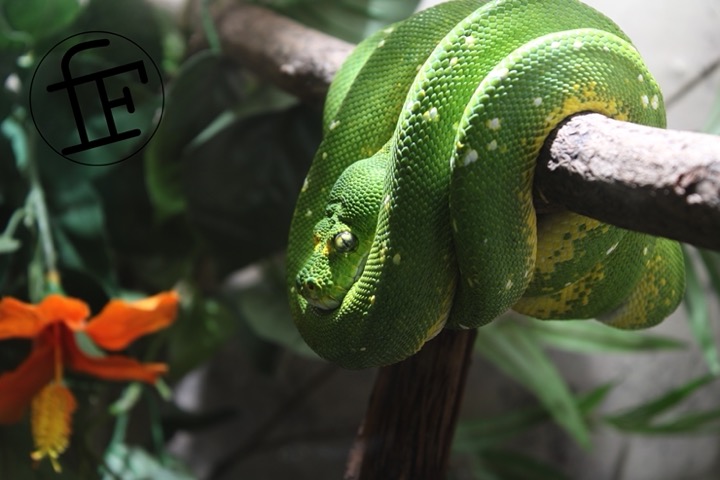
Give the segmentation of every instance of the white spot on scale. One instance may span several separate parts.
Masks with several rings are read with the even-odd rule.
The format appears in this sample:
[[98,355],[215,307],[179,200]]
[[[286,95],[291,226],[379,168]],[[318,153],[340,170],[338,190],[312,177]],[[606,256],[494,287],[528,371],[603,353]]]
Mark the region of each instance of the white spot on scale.
[[449,63],[451,67],[456,65],[458,62],[459,61],[457,57],[453,57],[450,59],[450,63]]
[[401,262],[401,255],[398,253],[396,253],[393,257],[393,259],[392,260],[395,265],[399,265]]
[[543,103],[543,99],[540,97],[536,97],[533,101],[533,105],[537,107],[538,106],[539,106]]
[[645,246],[643,250],[643,255],[645,256],[647,255],[649,251],[648,246]]
[[489,151],[493,151],[497,149],[498,145],[496,140],[492,140],[487,146],[487,148]]
[[655,110],[657,110],[659,107],[659,99],[658,95],[654,95],[651,99],[651,107]]
[[423,115],[423,119],[427,121],[435,121],[438,117],[438,111],[436,107],[432,107],[430,110],[426,111]]
[[642,95],[641,99],[643,106],[644,107],[648,107],[650,102],[649,97],[646,95]]
[[619,243],[620,242],[617,242],[611,246],[606,252],[606,255],[609,255],[618,247]]
[[573,47],[574,49],[578,49],[582,48],[583,44],[583,42],[579,40],[577,40],[573,43]]
[[309,183],[307,176],[304,180],[301,190],[301,192],[303,192],[307,191]]
[[509,69],[505,67],[500,67],[494,72],[494,76],[498,78],[498,79],[502,79],[506,78],[509,74]]
[[377,46],[378,48],[382,48],[384,46],[385,42],[385,40],[383,39],[379,41]]
[[513,284],[513,283],[512,279],[508,279],[508,280],[505,287],[506,290],[510,290],[512,288]]
[[371,295],[369,298],[369,301],[371,305],[374,305],[376,299],[375,295]]
[[492,119],[487,121],[487,128],[491,129],[492,130],[496,130],[500,129],[500,119],[498,118],[494,118]]
[[464,41],[466,45],[472,45],[475,43],[475,39],[473,36],[469,35],[467,36],[465,36]]
[[393,32],[394,31],[394,27],[390,26],[392,27],[385,28],[383,31],[384,33],[389,34]]
[[644,80],[644,76],[641,74],[639,74],[637,78],[637,79],[639,82],[643,82]]
[[309,217],[308,218],[312,216],[312,211],[309,209],[308,209],[305,214],[305,217]]
[[338,125],[339,127],[340,121],[338,120],[334,120],[330,123],[329,128],[330,130],[334,130]]
[[363,352],[367,350],[367,347],[361,347],[360,346],[359,351]]
[[556,49],[560,47],[561,45],[562,44],[558,41],[553,41],[551,45],[551,48]]
[[322,155],[322,159],[324,160],[328,158],[328,156],[327,152],[323,152]]
[[467,152],[467,153],[464,158],[463,162],[463,166],[467,166],[470,164],[475,162],[478,158],[478,154],[476,150],[472,149]]
[[416,112],[420,107],[420,102],[416,100],[409,100],[407,106],[407,110],[412,113],[412,112]]

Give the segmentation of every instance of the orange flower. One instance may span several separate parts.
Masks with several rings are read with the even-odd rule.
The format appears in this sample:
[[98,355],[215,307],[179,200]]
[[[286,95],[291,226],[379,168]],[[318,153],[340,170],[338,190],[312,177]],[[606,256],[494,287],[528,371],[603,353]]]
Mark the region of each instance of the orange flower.
[[34,339],[31,355],[14,371],[0,375],[0,424],[20,421],[29,405],[33,404],[33,432],[37,449],[33,454],[34,460],[49,456],[58,471],[57,457],[67,446],[70,416],[75,407],[75,401],[70,392],[62,383],[64,367],[107,380],[137,380],[152,384],[167,369],[166,365],[157,363],[141,363],[123,355],[90,356],[81,350],[76,341],[76,334],[85,334],[97,345],[108,350],[121,350],[139,337],[168,326],[176,316],[178,297],[175,292],[167,292],[135,302],[113,300],[95,317],[87,322],[90,312],[88,306],[82,301],[56,294],[49,295],[37,305],[28,304],[10,297],[0,299],[0,339],[15,338]]

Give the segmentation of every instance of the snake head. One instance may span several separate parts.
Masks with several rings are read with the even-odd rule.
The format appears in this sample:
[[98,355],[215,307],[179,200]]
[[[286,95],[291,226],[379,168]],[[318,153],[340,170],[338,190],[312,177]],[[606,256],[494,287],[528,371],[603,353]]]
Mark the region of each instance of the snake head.
[[314,247],[312,253],[296,277],[296,288],[309,304],[319,309],[329,311],[339,306],[352,286],[362,274],[375,234],[385,178],[385,157],[377,156],[358,161],[347,168],[340,176],[330,192],[324,217],[316,224],[313,230]]
[[336,214],[331,214],[317,224],[313,235],[315,246],[311,257],[296,277],[296,286],[303,297],[312,305],[322,310],[331,310],[338,307],[348,291],[362,272],[367,255],[360,251],[361,241],[348,225],[338,219]]

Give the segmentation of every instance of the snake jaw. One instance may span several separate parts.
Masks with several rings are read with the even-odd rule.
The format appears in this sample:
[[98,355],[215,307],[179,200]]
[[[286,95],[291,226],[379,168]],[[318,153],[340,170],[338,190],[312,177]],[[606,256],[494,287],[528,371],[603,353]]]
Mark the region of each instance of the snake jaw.
[[318,309],[324,311],[330,311],[339,307],[353,284],[359,279],[363,272],[368,257],[368,253],[362,256],[354,274],[351,282],[346,288],[340,285],[334,284],[324,285],[310,277],[303,280],[304,275],[300,274],[296,281],[297,288],[301,294],[309,304]]
[[305,298],[309,304],[316,308],[320,310],[327,311],[335,310],[342,303],[340,301],[328,296],[319,298],[314,298],[310,296],[305,296]]

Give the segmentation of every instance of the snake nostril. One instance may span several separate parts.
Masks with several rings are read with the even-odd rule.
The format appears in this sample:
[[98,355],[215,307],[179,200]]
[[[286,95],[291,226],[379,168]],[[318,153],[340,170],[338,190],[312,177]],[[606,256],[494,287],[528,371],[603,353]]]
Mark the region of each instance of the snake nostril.
[[317,283],[312,277],[303,280],[299,275],[296,279],[295,283],[297,290],[302,293],[306,294],[310,292],[314,292],[318,287]]

